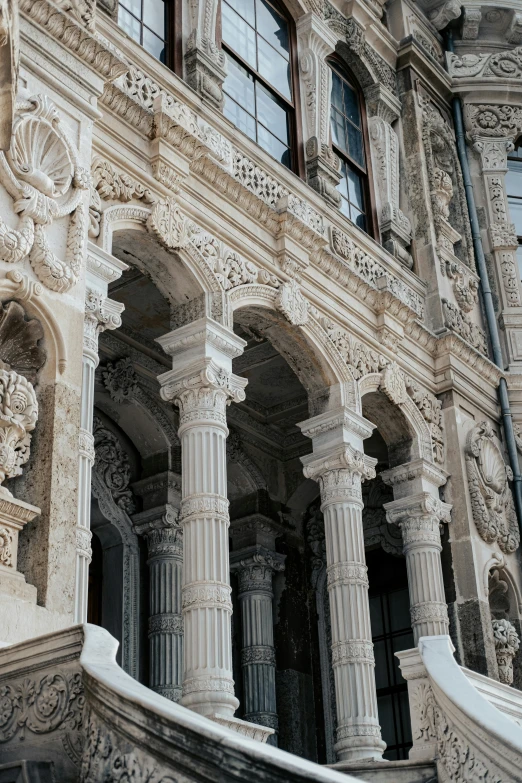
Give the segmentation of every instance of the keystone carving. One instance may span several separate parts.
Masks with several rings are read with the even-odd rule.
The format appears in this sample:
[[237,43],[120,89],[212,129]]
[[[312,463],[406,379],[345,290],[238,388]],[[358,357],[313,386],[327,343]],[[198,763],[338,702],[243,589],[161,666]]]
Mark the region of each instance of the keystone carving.
[[[60,292],[68,291],[77,281],[81,270],[83,247],[86,237],[86,222],[81,197],[82,191],[89,187],[89,174],[78,166],[78,153],[65,128],[56,107],[46,96],[37,95],[18,104],[10,150],[0,153],[0,180],[15,201],[14,208],[19,216],[17,228],[12,229],[0,219],[0,259],[9,263],[18,263],[29,257],[35,272],[42,283],[52,290]],[[48,245],[45,229],[53,220],[71,215],[64,261],[55,255]]]
[[494,433],[490,424],[485,420],[472,429],[468,436],[465,452],[468,481],[473,517],[478,531],[485,542],[497,544],[504,553],[514,552],[520,544],[520,535],[511,492],[508,482],[512,477],[511,469],[506,465],[499,449],[494,440]]

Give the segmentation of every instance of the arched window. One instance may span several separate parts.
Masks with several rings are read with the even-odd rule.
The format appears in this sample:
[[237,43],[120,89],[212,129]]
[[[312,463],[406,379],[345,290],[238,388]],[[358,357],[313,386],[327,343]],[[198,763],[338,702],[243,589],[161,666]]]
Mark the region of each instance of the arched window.
[[358,87],[336,60],[329,62],[332,72],[331,115],[331,128],[333,149],[340,158],[342,178],[338,188],[342,198],[340,210],[359,227],[369,233],[373,233],[374,222],[371,210],[368,175],[368,156],[367,151],[364,107]]
[[297,87],[294,62],[295,52],[293,23],[280,3],[272,0],[222,0],[222,45],[228,56],[228,74],[223,87],[225,98],[224,114],[232,123],[262,147],[270,154],[289,168],[297,171],[298,161],[295,141],[296,129],[295,119],[296,113]]
[[174,55],[175,30],[180,26],[177,17],[179,13],[179,2],[175,0],[119,0],[118,11],[118,24],[128,35],[139,43],[156,58],[178,72],[179,68]]

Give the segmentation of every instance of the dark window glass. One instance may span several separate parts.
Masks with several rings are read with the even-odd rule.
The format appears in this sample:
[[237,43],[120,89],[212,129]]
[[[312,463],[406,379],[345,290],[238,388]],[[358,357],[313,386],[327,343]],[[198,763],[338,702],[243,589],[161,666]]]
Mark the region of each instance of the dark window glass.
[[341,195],[341,211],[363,230],[368,230],[367,209],[365,192],[367,174],[360,102],[357,90],[332,66],[331,134],[333,147],[341,160],[341,170],[342,178],[338,188]]
[[265,0],[222,0],[222,41],[229,54],[229,72],[224,84],[225,104],[224,113],[234,124],[284,165],[291,167],[290,133],[291,121],[290,115],[293,111],[292,90],[292,78],[290,64],[290,39],[288,22],[273,5]]
[[520,278],[522,279],[522,146],[518,146],[508,157],[508,170],[505,181],[509,208],[509,221],[514,224],[518,240],[517,258]]
[[118,11],[118,22],[120,27],[129,35],[160,61],[165,63],[166,51],[166,32],[167,28],[166,17],[166,3],[162,0],[120,0]]
[[407,685],[401,674],[398,660],[393,653],[414,647],[409,607],[409,598],[406,568],[404,559],[391,556],[379,549],[366,553],[370,590],[370,609],[372,636],[374,645],[376,686],[379,717],[383,739],[388,745],[383,757],[389,760],[407,759],[412,742],[407,690]]

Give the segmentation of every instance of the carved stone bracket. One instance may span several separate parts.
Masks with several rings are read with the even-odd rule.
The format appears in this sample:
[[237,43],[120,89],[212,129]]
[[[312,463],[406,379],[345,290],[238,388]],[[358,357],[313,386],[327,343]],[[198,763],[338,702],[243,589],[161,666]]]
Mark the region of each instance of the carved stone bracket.
[[306,112],[307,130],[305,147],[307,160],[307,173],[309,184],[335,206],[340,207],[341,197],[336,188],[340,180],[340,161],[332,151],[330,135],[331,71],[325,57],[335,51],[336,37],[330,28],[314,13],[308,13],[301,17],[297,24],[297,29],[299,48],[299,60],[303,101]]
[[218,108],[222,108],[224,101],[222,90],[222,84],[226,76],[226,60],[225,55],[217,42],[216,22],[218,10],[218,0],[195,0],[190,5],[190,19],[191,31],[188,38],[185,57],[186,77],[188,83],[204,98]]
[[492,621],[494,643],[499,673],[499,681],[508,685],[513,685],[513,659],[518,651],[520,646],[520,640],[514,627],[507,619],[496,619]]

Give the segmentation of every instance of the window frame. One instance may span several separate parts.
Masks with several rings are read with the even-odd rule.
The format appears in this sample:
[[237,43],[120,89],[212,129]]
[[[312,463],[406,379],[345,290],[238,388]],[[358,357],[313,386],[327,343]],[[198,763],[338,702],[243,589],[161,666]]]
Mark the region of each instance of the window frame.
[[[289,58],[292,92],[292,103],[286,98],[237,53],[222,38],[222,1],[219,5],[218,22],[219,39],[221,47],[227,56],[235,60],[258,82],[267,90],[285,104],[289,121],[289,146],[291,162],[291,166],[287,167],[279,161],[278,163],[294,173],[302,179],[305,179],[304,147],[302,134],[300,92],[296,26],[294,19],[284,4],[278,0],[266,0],[288,23],[290,51]],[[258,142],[247,136],[247,138],[262,149],[268,156],[273,157]],[[257,124],[257,115],[254,119]],[[238,132],[243,133],[238,127]]]
[[[182,0],[164,0],[166,14],[165,27],[165,60],[164,65],[181,78],[183,74],[182,28]],[[139,19],[127,8],[122,0],[118,0],[117,5],[118,14],[117,23],[121,30],[146,51],[148,54],[159,62],[162,62],[140,42],[135,39],[121,26],[119,18],[120,7],[123,6],[124,10],[132,16],[140,24],[141,38],[142,36],[143,27],[150,29],[144,22],[143,18]],[[147,0],[141,0],[142,15],[144,5]]]
[[[379,225],[376,205],[370,145],[367,118],[366,104],[363,93],[357,80],[345,62],[338,56],[334,54],[326,58],[326,62],[332,71],[336,72],[339,77],[344,80],[357,96],[361,120],[361,129],[366,167],[365,170],[345,152],[334,143],[331,131],[331,107],[330,111],[330,122],[329,129],[331,146],[336,155],[357,173],[361,177],[364,201],[366,209],[365,213],[367,224],[365,233],[380,243]],[[333,89],[332,81],[331,94]],[[332,97],[330,93],[330,102]]]

